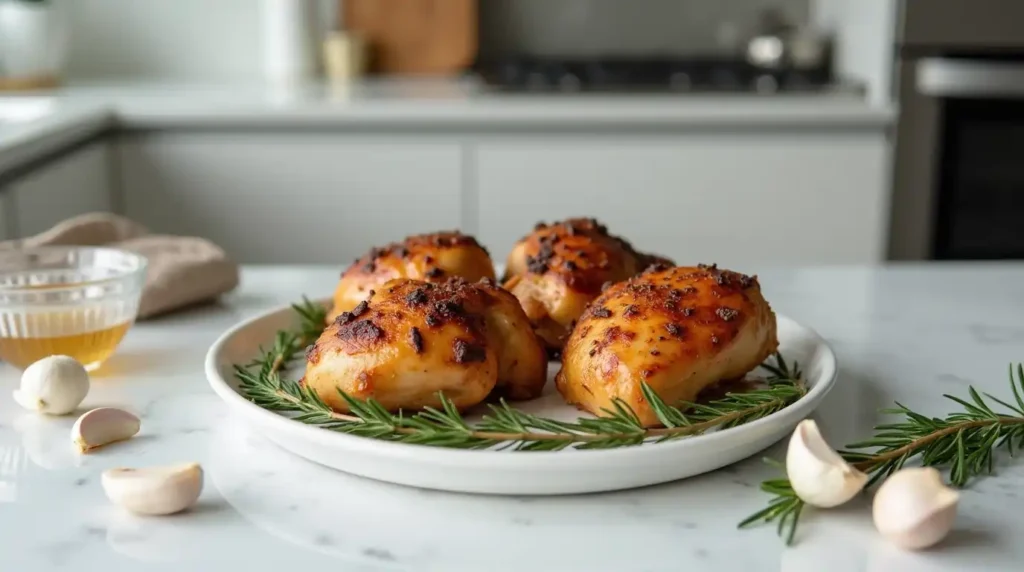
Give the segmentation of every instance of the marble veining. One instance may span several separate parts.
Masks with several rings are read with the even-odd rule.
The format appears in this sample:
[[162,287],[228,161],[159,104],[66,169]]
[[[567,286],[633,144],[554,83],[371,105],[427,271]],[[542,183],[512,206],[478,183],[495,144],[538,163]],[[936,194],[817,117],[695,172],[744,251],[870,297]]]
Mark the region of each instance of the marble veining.
[[[74,418],[45,418],[20,410],[9,397],[19,375],[6,365],[0,372],[0,570],[148,571],[242,569],[255,572],[304,569],[453,571],[502,570],[700,570],[801,572],[1019,570],[1024,554],[1017,532],[1024,501],[1024,464],[1001,458],[996,475],[977,481],[964,492],[954,533],[939,549],[909,554],[888,546],[872,529],[868,500],[859,499],[841,509],[807,514],[796,547],[785,549],[770,527],[738,532],[736,523],[765,502],[756,485],[777,473],[755,458],[688,480],[631,491],[559,497],[495,497],[420,490],[367,480],[314,465],[278,448],[233,417],[207,387],[201,364],[212,340],[237,321],[302,296],[330,292],[338,273],[334,268],[245,268],[242,288],[223,304],[137,324],[110,363],[94,376],[94,388],[82,408],[113,404],[139,413],[144,423],[138,437],[82,457],[71,448],[69,434]],[[964,391],[968,383],[999,396],[1006,395],[1006,364],[1023,357],[1020,344],[1024,311],[1016,286],[1024,282],[1024,264],[942,265],[883,268],[742,269],[759,274],[768,300],[779,311],[818,330],[836,348],[841,370],[839,383],[815,415],[829,440],[839,444],[863,437],[880,418],[875,411],[897,399],[930,414],[950,410],[941,393]],[[108,467],[178,462],[198,459],[207,472],[200,503],[187,513],[161,518],[132,517],[105,501],[98,474]],[[781,458],[785,445],[777,443],[764,454]]]

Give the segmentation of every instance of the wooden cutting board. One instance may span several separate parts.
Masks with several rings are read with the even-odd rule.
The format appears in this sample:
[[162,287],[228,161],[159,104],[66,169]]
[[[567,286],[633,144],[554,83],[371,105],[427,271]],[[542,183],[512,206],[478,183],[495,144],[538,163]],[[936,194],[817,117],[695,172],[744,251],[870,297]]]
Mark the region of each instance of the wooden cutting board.
[[390,74],[453,74],[461,72],[473,63],[478,47],[478,0],[339,0],[343,28],[361,34],[369,46],[370,58],[369,69],[374,72]]

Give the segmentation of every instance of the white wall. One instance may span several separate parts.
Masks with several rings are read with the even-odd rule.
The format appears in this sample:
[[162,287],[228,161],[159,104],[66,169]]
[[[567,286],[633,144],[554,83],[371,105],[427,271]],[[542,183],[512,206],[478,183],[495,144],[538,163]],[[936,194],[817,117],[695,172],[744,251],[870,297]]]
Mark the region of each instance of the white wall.
[[[54,0],[62,3],[69,19],[71,32],[66,75],[72,79],[121,78],[207,82],[212,81],[255,80],[261,77],[261,0]],[[332,6],[337,4],[336,0],[314,0],[322,16],[319,21],[326,26],[333,16]]]
[[898,9],[896,0],[814,0],[811,5],[811,21],[835,33],[836,47],[835,68],[841,76],[854,78],[866,82],[868,99],[873,103],[889,103],[892,98],[893,76]]
[[130,77],[143,79],[210,80],[256,78],[260,71],[259,2],[255,0],[63,0],[71,25],[66,76],[71,78],[112,77]]

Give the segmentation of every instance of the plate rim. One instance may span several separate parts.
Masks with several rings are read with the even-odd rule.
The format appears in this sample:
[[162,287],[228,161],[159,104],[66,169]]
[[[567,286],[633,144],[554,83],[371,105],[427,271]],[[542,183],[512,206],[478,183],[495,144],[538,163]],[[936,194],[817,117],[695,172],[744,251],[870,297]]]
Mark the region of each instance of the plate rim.
[[[605,449],[573,450],[570,455],[563,451],[532,451],[522,454],[506,451],[436,447],[380,440],[327,430],[297,421],[262,407],[246,399],[221,376],[218,366],[218,356],[234,336],[256,323],[293,309],[293,302],[268,309],[237,323],[222,333],[209,348],[205,358],[204,368],[208,383],[217,395],[232,409],[242,412],[245,417],[261,425],[261,433],[267,427],[329,447],[343,447],[356,453],[381,456],[400,461],[422,460],[425,454],[435,464],[464,468],[469,464],[485,465],[493,469],[506,465],[522,469],[527,463],[540,467],[556,462],[593,463],[603,465],[617,458],[624,460],[637,455],[647,456],[653,444]],[[694,446],[697,442],[709,446],[734,437],[737,432],[755,432],[759,427],[782,423],[794,425],[809,416],[835,385],[838,375],[838,363],[833,349],[818,332],[776,311],[776,320],[789,322],[809,335],[823,354],[825,368],[821,377],[803,397],[781,411],[739,426],[655,445],[667,453]],[[329,298],[309,300],[323,305]]]

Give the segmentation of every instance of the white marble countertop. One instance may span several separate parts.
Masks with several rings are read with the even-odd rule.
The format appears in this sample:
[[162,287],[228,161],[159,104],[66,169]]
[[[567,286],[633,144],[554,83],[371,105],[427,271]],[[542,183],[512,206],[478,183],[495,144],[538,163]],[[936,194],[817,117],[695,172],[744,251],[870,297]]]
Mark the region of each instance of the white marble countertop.
[[[239,320],[301,297],[329,294],[339,268],[267,267],[244,270],[242,287],[219,304],[135,325],[113,359],[94,378],[94,388],[83,407],[115,404],[141,413],[143,432],[133,440],[80,457],[71,452],[68,433],[74,418],[43,418],[18,409],[9,397],[19,374],[7,366],[0,373],[0,570],[103,572],[118,570],[158,571],[239,569],[255,572],[289,570],[512,570],[605,571],[699,570],[808,572],[1020,570],[1024,549],[1018,538],[1020,514],[1024,514],[1024,463],[1001,459],[995,476],[979,480],[964,491],[954,532],[941,547],[922,553],[901,553],[873,533],[867,502],[806,516],[795,547],[785,549],[770,527],[739,532],[734,525],[766,500],[755,486],[776,473],[755,458],[701,477],[640,490],[581,496],[536,498],[471,496],[411,489],[360,479],[314,465],[276,448],[235,420],[208,387],[201,368],[207,348],[221,332]],[[964,394],[968,383],[1001,397],[1007,393],[1006,364],[1023,357],[1024,307],[1020,295],[1024,264],[921,265],[888,268],[742,269],[759,273],[765,294],[776,309],[818,330],[835,348],[841,367],[839,383],[815,415],[829,440],[844,443],[867,435],[879,409],[897,399],[921,411],[940,415],[950,410],[941,393]],[[170,517],[132,518],[107,502],[98,483],[101,470],[114,466],[154,464],[200,460],[208,476],[200,503],[193,511]],[[779,458],[783,448],[777,445],[765,454]]]
[[893,119],[891,107],[870,105],[858,90],[841,87],[820,93],[724,94],[510,94],[490,90],[473,80],[389,79],[331,85],[319,83],[289,87],[275,87],[262,84],[205,85],[108,83],[75,84],[57,92],[62,100],[110,105],[121,125],[129,128],[240,127],[311,127],[394,126],[412,128],[427,126],[448,128],[563,127],[601,128],[610,126],[695,128],[713,126],[747,127],[780,126],[805,126],[863,128],[884,126]]

